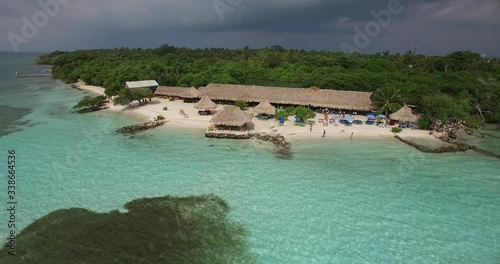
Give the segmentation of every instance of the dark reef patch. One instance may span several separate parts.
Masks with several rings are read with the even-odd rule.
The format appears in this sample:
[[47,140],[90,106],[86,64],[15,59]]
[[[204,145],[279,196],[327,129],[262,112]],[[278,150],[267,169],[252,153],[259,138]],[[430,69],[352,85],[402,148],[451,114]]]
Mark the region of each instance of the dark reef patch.
[[18,250],[15,257],[8,255],[5,245],[0,252],[0,263],[121,263],[255,263],[255,257],[249,253],[246,238],[246,231],[242,226],[230,220],[228,216],[230,209],[224,200],[214,195],[205,195],[201,196],[179,197],[168,196],[155,198],[143,198],[132,201],[123,206],[129,211],[122,213],[115,210],[108,213],[97,213],[84,209],[76,208],[57,210],[36,221],[23,230],[17,238]]
[[0,113],[2,113],[0,116],[0,137],[22,130],[22,127],[28,125],[30,121],[23,120],[21,119],[32,112],[32,109],[26,108],[18,108],[5,105],[0,105]]

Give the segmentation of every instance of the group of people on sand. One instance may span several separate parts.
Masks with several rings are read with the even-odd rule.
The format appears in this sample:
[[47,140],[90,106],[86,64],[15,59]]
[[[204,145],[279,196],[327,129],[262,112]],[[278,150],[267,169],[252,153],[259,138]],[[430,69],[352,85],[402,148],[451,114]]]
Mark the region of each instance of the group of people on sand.
[[[326,119],[328,115],[334,114],[336,112],[333,110],[331,110],[327,108],[321,108],[321,115],[322,113],[325,117],[325,119]],[[346,117],[346,113],[345,110],[339,110],[338,115],[339,113],[340,118],[344,119]],[[354,115],[358,113],[354,112],[353,112]]]
[[[326,129],[323,130],[322,138],[325,138],[326,136]],[[313,125],[311,122],[310,127],[310,132],[312,132],[312,129]],[[354,131],[353,133],[352,131],[350,138],[351,140],[353,137]],[[342,130],[341,133],[345,131],[346,130]]]

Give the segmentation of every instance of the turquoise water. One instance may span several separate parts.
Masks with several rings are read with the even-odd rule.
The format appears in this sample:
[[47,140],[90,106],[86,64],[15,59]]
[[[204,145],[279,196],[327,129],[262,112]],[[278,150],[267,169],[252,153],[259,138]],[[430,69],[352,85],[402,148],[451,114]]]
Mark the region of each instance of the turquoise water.
[[[11,78],[14,72],[43,70],[48,67],[32,65],[34,55],[3,56],[0,62],[0,109],[10,114],[2,119],[0,144],[5,162],[7,149],[17,150],[18,198],[18,221],[22,228],[41,216],[59,208],[80,207],[102,212],[120,208],[125,203],[135,198],[144,197],[214,193],[225,199],[233,209],[232,216],[249,230],[251,251],[257,255],[260,263],[500,263],[500,160],[470,152],[449,154],[425,154],[393,140],[377,141],[365,140],[343,141],[302,141],[293,143],[293,160],[278,159],[266,143],[206,139],[197,131],[180,131],[167,126],[129,138],[112,132],[117,128],[138,122],[125,115],[106,113],[99,117],[95,114],[77,115],[69,110],[85,93],[53,80]],[[7,214],[0,214],[1,222],[6,224]],[[2,237],[7,225],[1,224]],[[2,201],[6,201],[6,194],[1,194]]]

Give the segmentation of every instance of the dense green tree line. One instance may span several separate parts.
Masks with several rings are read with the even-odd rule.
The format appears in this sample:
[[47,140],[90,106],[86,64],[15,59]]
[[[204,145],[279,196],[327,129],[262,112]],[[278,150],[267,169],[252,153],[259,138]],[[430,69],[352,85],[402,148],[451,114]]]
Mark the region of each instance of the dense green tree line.
[[[126,81],[156,79],[160,85],[173,86],[204,86],[210,83],[247,84],[297,87],[309,87],[313,86],[328,89],[375,92],[380,89],[397,91],[397,102],[389,102],[394,106],[404,103],[418,105],[425,114],[424,99],[430,96],[449,96],[454,102],[467,92],[469,100],[465,110],[468,114],[476,115],[487,122],[500,122],[498,103],[500,99],[499,92],[500,64],[497,59],[488,60],[477,53],[466,51],[459,51],[443,56],[426,56],[409,51],[404,54],[392,54],[387,51],[370,55],[363,55],[358,53],[346,54],[341,52],[311,51],[284,48],[277,46],[261,49],[252,49],[248,47],[241,49],[225,49],[219,48],[195,49],[181,48],[164,45],[156,49],[131,49],[125,48],[63,52],[58,51],[38,57],[38,64],[52,64],[54,76],[67,82],[74,82],[80,79],[91,85],[105,86],[107,95],[117,95]],[[455,113],[448,119],[463,118],[454,114],[463,111],[449,111]]]

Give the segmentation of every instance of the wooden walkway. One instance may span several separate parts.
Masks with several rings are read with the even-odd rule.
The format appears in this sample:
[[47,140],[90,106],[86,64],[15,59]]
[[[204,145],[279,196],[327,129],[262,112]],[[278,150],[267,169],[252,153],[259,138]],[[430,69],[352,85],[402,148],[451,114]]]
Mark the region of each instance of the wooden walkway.
[[37,78],[48,77],[52,77],[52,74],[50,73],[16,73],[15,77],[18,78]]

